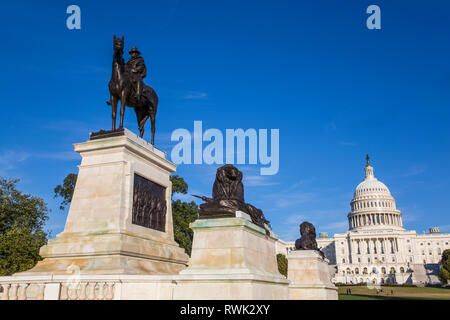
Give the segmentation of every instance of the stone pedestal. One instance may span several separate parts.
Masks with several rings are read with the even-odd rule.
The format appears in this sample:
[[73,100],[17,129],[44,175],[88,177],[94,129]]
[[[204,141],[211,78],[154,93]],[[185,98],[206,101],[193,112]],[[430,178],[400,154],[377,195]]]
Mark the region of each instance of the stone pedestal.
[[[58,274],[176,274],[187,266],[188,257],[174,240],[173,233],[171,203],[171,184],[169,175],[177,169],[175,165],[165,159],[165,154],[131,132],[125,129],[122,133],[111,137],[99,137],[83,143],[75,144],[75,151],[83,156],[74,193],[64,231],[41,248],[40,255],[45,259],[39,262],[34,268],[19,275]],[[134,224],[132,218],[134,187],[136,175],[157,184],[166,205],[165,221],[160,223],[160,231]]]
[[311,250],[295,250],[288,253],[288,278],[290,282],[289,289],[289,300],[338,300],[337,288],[332,284],[327,262],[325,261],[317,251]]
[[250,299],[287,299],[287,292],[288,280],[278,272],[275,247],[276,238],[274,234],[268,236],[264,230],[246,219],[241,217],[237,218],[199,219],[190,225],[194,232],[193,247],[189,267],[175,277],[177,284],[174,290],[174,299],[222,299],[227,300]]

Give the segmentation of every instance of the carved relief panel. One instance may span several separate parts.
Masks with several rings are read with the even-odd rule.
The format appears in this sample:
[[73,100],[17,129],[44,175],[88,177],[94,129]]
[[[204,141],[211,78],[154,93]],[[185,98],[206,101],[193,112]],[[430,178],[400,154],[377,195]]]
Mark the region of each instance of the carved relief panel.
[[132,223],[138,225],[160,231],[165,232],[166,215],[167,205],[165,196],[166,188],[159,185],[135,173],[134,178],[133,200]]

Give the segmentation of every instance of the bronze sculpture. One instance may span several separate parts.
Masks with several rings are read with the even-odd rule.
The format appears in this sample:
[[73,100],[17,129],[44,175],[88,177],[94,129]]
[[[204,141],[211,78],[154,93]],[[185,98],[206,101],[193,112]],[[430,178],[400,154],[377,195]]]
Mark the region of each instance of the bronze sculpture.
[[120,114],[120,123],[119,130],[123,129],[123,124],[126,105],[135,109],[141,139],[144,133],[144,125],[149,117],[151,121],[151,132],[152,130],[151,144],[154,145],[155,127],[155,119],[157,111],[158,102],[158,98],[153,88],[144,84],[143,79],[146,75],[147,70],[144,61],[136,47],[133,47],[130,53],[131,57],[126,65],[123,58],[124,37],[118,38],[114,35],[113,47],[114,49],[111,79],[109,83],[110,99],[107,104],[112,106],[112,131],[116,131],[116,116],[118,103],[119,99],[121,103]]
[[138,225],[160,231],[165,232],[166,213],[167,209],[165,194],[165,188],[135,173],[134,178],[133,196],[132,219],[132,223]]
[[231,164],[227,164],[217,169],[215,181],[213,187],[212,198],[201,196],[195,196],[207,202],[200,205],[199,218],[204,219],[230,217],[235,217],[236,211],[242,211],[250,215],[252,222],[261,227],[266,228],[265,225],[269,223],[269,221],[265,219],[263,211],[249,204],[245,203],[244,198],[244,189],[242,181],[242,172],[232,165]]
[[295,243],[295,250],[313,250],[318,251],[321,255],[324,259],[324,255],[322,251],[318,248],[316,238],[316,231],[314,225],[306,221],[300,224],[300,230],[301,238],[296,240]]

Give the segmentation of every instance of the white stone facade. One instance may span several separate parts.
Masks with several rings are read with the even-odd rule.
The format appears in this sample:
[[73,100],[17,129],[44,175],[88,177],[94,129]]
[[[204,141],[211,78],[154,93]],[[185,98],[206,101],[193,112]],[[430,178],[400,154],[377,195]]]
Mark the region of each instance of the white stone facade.
[[[343,234],[336,234],[330,239],[326,233],[321,233],[317,241],[318,245],[323,251],[330,263],[330,272],[335,273],[333,281],[337,283],[368,283],[372,284],[395,283],[409,283],[422,284],[439,282],[438,274],[443,251],[450,248],[450,234],[439,233],[439,228],[430,228],[430,233],[422,235],[403,229],[402,214],[396,207],[396,203],[389,190],[384,184],[375,178],[372,167],[368,158],[365,170],[365,179],[356,188],[353,199],[350,203],[351,210],[348,215],[349,231]],[[277,252],[286,254],[294,248],[294,242],[287,242],[280,240],[277,245]]]

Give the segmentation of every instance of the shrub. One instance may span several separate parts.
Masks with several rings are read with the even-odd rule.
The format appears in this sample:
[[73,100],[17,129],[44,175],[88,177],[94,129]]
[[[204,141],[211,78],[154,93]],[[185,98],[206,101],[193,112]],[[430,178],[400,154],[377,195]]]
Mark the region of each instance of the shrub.
[[280,273],[286,277],[287,277],[288,269],[288,261],[285,255],[281,254],[277,254],[276,258],[277,258],[278,269]]

